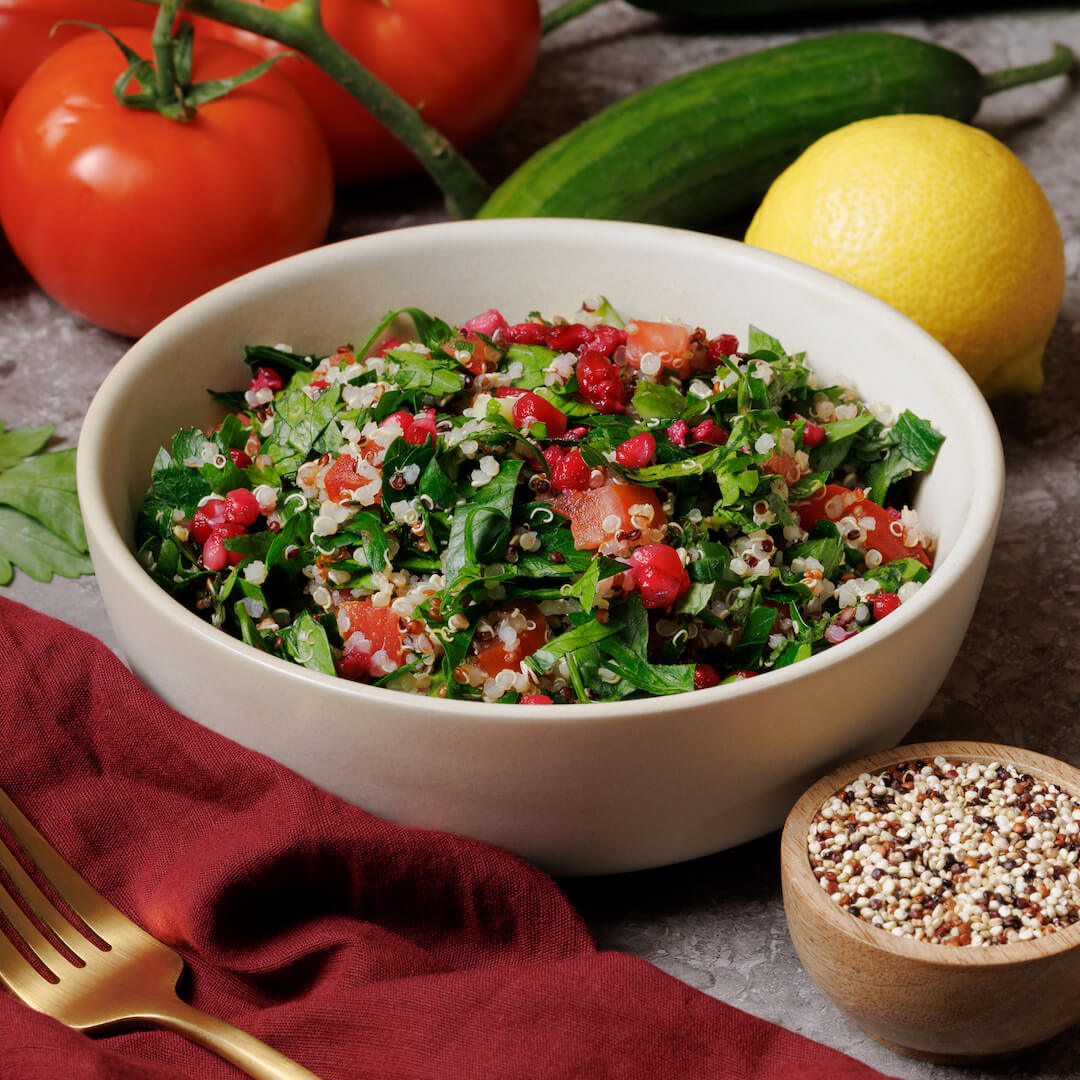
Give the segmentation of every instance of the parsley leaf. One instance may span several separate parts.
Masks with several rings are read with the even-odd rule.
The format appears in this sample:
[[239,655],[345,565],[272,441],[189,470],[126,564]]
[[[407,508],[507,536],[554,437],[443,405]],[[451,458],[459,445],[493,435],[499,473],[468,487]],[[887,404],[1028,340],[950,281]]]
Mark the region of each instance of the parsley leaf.
[[50,581],[54,574],[71,578],[93,573],[93,569],[89,557],[40,523],[17,510],[0,505],[0,558],[22,570],[33,579],[44,582]]
[[27,427],[5,432],[4,425],[0,422],[0,470],[7,469],[22,462],[26,458],[37,453],[44,447],[54,430],[54,425],[32,428]]
[[47,582],[55,575],[75,577],[93,573],[76,492],[74,448],[41,453],[53,430],[52,426],[4,430],[0,424],[0,584],[10,583],[16,567],[36,580]]
[[867,474],[869,485],[868,497],[875,502],[883,506],[889,485],[914,471],[924,471],[930,468],[944,439],[928,422],[918,417],[909,410],[904,410],[889,433],[889,440],[892,444],[884,459],[871,465]]

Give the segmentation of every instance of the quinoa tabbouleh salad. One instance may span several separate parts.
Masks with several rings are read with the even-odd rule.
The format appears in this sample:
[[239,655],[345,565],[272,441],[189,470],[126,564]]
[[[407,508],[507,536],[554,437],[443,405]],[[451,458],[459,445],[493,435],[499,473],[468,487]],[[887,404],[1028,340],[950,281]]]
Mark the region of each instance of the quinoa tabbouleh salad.
[[933,543],[904,503],[911,474],[930,468],[943,437],[908,410],[895,416],[839,386],[817,386],[802,357],[752,326],[744,343],[675,321],[623,320],[606,300],[591,298],[573,320],[509,322],[494,308],[456,327],[412,307],[389,313],[361,347],[342,346],[331,356],[300,355],[284,345],[247,347],[252,376],[247,391],[214,394],[232,410],[212,433],[184,429],[159,453],[137,527],[141,559],[157,582],[189,607],[253,647],[327,674],[421,694],[522,703],[591,702],[690,691],[788,666],[869,629],[919,590],[932,564]]

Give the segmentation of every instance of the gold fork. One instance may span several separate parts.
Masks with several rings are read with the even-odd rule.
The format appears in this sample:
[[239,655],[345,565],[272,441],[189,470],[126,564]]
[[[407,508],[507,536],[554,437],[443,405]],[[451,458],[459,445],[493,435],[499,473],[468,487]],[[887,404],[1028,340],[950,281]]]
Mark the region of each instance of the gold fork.
[[[258,1080],[319,1080],[315,1075],[245,1032],[180,1000],[174,989],[184,966],[182,956],[144,931],[97,892],[60,856],[0,789],[0,816],[21,848],[66,905],[107,946],[103,948],[74,925],[38,887],[5,842],[0,842],[0,865],[8,880],[0,883],[0,914],[24,945],[58,981],[49,981],[0,930],[0,982],[26,1004],[78,1030],[97,1031],[126,1025],[155,1027],[173,1031],[219,1055]],[[33,914],[78,961],[73,962],[25,913],[12,892],[17,891]]]

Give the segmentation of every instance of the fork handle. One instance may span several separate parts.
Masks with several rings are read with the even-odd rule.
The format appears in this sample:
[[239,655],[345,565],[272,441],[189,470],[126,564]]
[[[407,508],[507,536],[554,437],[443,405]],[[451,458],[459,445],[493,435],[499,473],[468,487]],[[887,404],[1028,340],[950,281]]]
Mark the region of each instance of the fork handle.
[[241,1029],[189,1005],[176,998],[156,1010],[145,1012],[142,1017],[159,1028],[174,1032],[207,1049],[233,1064],[255,1080],[321,1080],[316,1075]]

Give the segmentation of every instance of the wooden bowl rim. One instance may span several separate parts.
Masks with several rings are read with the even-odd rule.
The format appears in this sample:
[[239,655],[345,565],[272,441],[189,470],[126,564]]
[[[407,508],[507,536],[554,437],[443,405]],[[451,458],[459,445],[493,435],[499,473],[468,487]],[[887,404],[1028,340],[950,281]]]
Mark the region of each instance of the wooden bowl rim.
[[952,757],[978,763],[994,761],[1017,766],[1038,779],[1053,782],[1069,794],[1080,798],[1080,771],[1067,763],[1032,750],[987,742],[950,740],[934,742],[907,744],[872,754],[837,767],[812,785],[795,804],[786,820],[781,839],[781,863],[784,874],[803,879],[803,884],[813,885],[796,893],[785,889],[785,914],[790,918],[786,907],[794,899],[801,903],[804,896],[813,910],[813,915],[843,936],[861,944],[897,954],[919,962],[942,967],[992,967],[1041,960],[1070,950],[1080,944],[1080,922],[1040,938],[991,946],[948,946],[894,935],[839,909],[812,874],[807,849],[807,836],[811,819],[827,798],[863,772],[871,773],[898,762],[919,758]]

